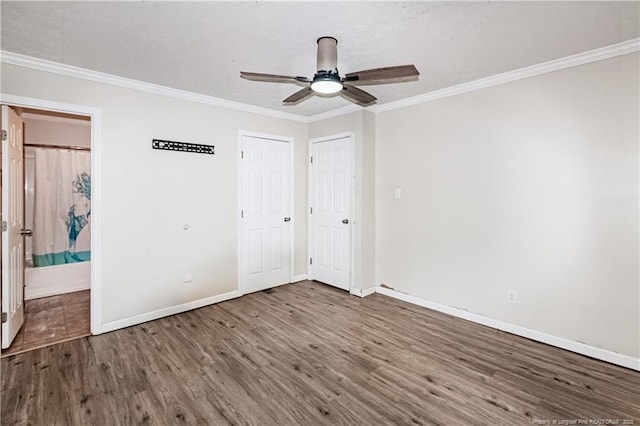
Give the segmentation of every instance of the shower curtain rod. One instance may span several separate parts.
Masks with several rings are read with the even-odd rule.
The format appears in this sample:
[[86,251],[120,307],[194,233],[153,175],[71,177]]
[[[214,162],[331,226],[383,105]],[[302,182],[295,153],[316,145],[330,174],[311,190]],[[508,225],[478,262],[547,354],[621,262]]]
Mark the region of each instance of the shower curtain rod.
[[26,147],[36,147],[40,148],[57,149],[77,150],[82,151],[91,151],[91,147],[70,146],[54,145],[40,144],[36,144],[24,143],[26,144],[22,144]]

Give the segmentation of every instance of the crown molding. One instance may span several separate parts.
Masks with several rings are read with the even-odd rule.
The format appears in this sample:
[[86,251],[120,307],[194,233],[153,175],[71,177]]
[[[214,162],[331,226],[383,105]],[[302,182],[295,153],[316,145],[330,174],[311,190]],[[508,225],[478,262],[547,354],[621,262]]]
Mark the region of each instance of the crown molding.
[[490,87],[543,74],[561,70],[626,54],[640,51],[640,38],[635,38],[627,41],[584,52],[522,68],[461,84],[392,102],[376,106],[374,110],[376,113],[394,110],[468,92]]
[[308,122],[308,118],[297,114],[288,113],[266,108],[209,96],[187,91],[118,76],[37,58],[2,50],[0,54],[0,62],[17,66],[98,82],[146,92],[209,105],[283,119],[304,123]]
[[396,101],[364,108],[353,104],[310,116],[303,116],[214,97],[113,75],[54,62],[6,51],[0,50],[0,62],[9,64],[118,86],[205,104],[246,112],[304,123],[311,123],[352,113],[363,109],[376,113],[384,112],[403,108],[502,84],[598,61],[639,51],[640,47],[640,38],[636,38],[596,49],[487,77]]
[[342,107],[321,113],[306,117],[305,117],[308,123],[312,123],[339,116],[345,115],[362,110],[364,108],[354,104],[350,104]]

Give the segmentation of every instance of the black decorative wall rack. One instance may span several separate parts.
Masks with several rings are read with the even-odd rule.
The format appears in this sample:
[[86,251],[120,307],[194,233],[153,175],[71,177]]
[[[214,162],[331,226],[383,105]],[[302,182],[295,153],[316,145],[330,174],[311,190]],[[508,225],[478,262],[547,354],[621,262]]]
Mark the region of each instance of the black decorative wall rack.
[[214,155],[214,145],[208,145],[171,141],[165,140],[153,139],[152,144],[153,149],[167,150],[172,151],[189,152]]

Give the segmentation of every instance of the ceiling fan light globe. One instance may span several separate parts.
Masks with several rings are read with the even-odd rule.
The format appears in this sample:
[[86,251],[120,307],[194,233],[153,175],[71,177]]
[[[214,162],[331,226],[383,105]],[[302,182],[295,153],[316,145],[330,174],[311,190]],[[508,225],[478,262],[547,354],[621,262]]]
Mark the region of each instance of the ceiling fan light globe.
[[338,80],[330,78],[315,78],[311,85],[311,89],[317,93],[326,94],[332,94],[341,91],[343,87],[342,83]]

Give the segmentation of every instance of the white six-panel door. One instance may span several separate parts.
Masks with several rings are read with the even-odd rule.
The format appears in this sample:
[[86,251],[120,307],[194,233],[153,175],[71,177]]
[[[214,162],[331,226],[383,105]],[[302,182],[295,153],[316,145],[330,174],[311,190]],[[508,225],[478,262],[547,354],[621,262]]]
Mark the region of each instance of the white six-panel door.
[[3,134],[2,149],[2,258],[1,264],[2,272],[2,340],[1,345],[3,349],[8,348],[24,322],[24,238],[21,233],[24,227],[23,140],[23,122],[14,111],[6,105],[1,106],[2,129],[6,134],[6,140]]
[[311,169],[310,198],[311,202],[310,263],[310,278],[346,290],[350,290],[351,240],[352,220],[351,216],[352,196],[352,159],[351,136],[336,139],[311,142]]
[[286,141],[242,135],[241,144],[241,270],[244,293],[255,292],[290,282],[290,240],[292,223],[290,210],[291,184],[291,143]]

